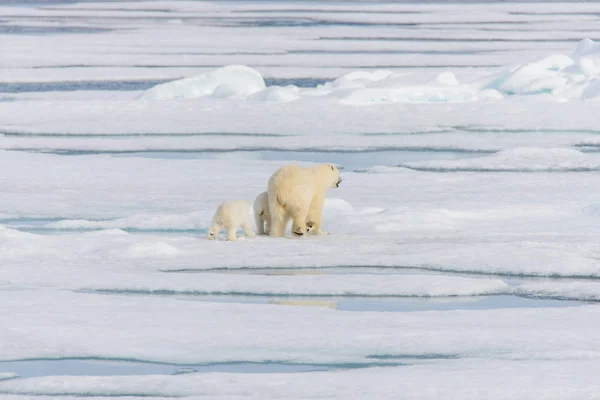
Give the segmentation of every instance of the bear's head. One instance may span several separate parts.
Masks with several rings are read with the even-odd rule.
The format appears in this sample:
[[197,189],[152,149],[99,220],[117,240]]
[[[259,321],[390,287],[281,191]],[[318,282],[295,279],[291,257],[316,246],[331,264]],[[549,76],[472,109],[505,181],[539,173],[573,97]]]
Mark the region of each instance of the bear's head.
[[340,176],[339,170],[332,164],[322,164],[317,166],[319,171],[319,175],[323,177],[323,182],[329,187],[334,188],[338,188],[342,180]]

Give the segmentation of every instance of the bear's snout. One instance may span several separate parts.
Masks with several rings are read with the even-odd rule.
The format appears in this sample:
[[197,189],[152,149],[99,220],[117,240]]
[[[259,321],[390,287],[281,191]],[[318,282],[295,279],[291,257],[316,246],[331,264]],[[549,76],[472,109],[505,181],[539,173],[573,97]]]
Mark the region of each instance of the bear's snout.
[[342,180],[340,177],[336,183],[335,187],[338,188],[340,184],[342,181]]

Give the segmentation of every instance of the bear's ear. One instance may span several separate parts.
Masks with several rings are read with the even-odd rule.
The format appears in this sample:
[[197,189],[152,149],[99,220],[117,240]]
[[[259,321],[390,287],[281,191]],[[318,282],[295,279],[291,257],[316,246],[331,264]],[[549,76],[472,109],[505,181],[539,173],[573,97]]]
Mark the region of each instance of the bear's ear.
[[330,167],[333,172],[335,169],[335,167],[331,164],[329,164]]

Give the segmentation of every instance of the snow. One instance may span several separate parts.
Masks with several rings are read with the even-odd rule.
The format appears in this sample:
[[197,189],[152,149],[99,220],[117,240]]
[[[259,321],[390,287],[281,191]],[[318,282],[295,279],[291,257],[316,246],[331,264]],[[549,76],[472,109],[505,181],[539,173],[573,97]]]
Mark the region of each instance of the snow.
[[367,86],[363,89],[358,89],[353,91],[341,100],[344,104],[357,105],[370,105],[382,103],[386,103],[407,102],[411,103],[430,102],[464,102],[476,100],[476,92],[467,87],[460,87],[454,76],[450,73],[442,73],[434,78],[432,83],[421,85],[396,86],[393,75],[380,83],[380,87],[371,87]]
[[[599,4],[503,2],[280,2],[198,2],[160,1],[7,4],[0,6],[0,271],[0,397],[10,399],[103,397],[146,398],[398,398],[472,399],[531,398],[563,399],[598,398],[597,372],[600,287],[599,204],[596,175],[600,168],[597,106],[600,90],[600,44],[596,41]],[[300,238],[242,237],[236,243],[206,240],[206,231],[217,205],[232,199],[255,200],[276,168],[293,163],[305,165],[323,162],[336,163],[344,180],[340,188],[328,190],[322,226],[331,235]],[[94,376],[84,363],[126,363],[129,376]],[[81,376],[62,376],[51,366],[81,361]],[[164,365],[164,375],[147,375],[138,365]]]
[[[436,270],[545,276],[599,276],[596,222],[598,199],[588,173],[540,170],[536,174],[484,172],[445,174],[390,167],[365,173],[342,169],[343,184],[337,189],[330,189],[324,211],[324,227],[331,235],[303,240],[255,238],[232,245],[204,240],[214,209],[223,201],[234,198],[252,200],[263,191],[270,175],[286,161],[227,159],[171,159],[90,155],[74,156],[4,152],[0,158],[1,168],[13,172],[3,177],[2,221],[0,262],[5,266],[0,278],[21,285],[33,280],[74,278],[111,265],[111,270],[124,273],[132,259],[144,260],[144,271],[205,268],[351,266],[422,267]],[[517,158],[520,164],[509,164],[511,170],[539,164],[544,151],[537,149],[531,158]],[[546,159],[562,157],[588,163],[588,154],[560,150]],[[244,184],[239,184],[239,170],[244,170]],[[43,271],[36,267],[39,262],[47,266]]]
[[525,94],[551,92],[567,84],[566,80],[557,73],[553,66],[548,66],[544,65],[545,58],[539,62],[525,65],[516,69],[516,70],[507,76],[501,79],[501,83],[497,87],[498,90],[507,94]]
[[466,86],[460,87],[456,77],[450,72],[441,73],[423,85],[405,85],[407,79],[404,74],[397,75],[385,70],[372,72],[358,71],[345,75],[320,87],[302,90],[292,85],[284,88],[275,86],[266,88],[263,78],[259,72],[248,67],[230,65],[199,76],[161,84],[145,91],[139,98],[144,99],[166,100],[179,99],[192,99],[209,95],[220,97],[234,97],[259,101],[289,102],[299,99],[302,95],[340,97],[343,104],[368,105],[377,103],[410,102],[449,102],[472,101],[476,99],[476,92]]
[[585,99],[591,99],[600,97],[600,80],[596,79],[593,79],[590,83],[582,92],[582,98]]
[[246,97],[265,89],[265,82],[259,72],[249,67],[243,66],[230,65],[225,67],[214,70],[209,73],[158,85],[144,92],[139,99],[151,100],[192,99],[210,95],[220,97],[230,97],[237,96]]
[[157,242],[143,243],[136,244],[132,246],[126,251],[125,255],[126,257],[135,258],[158,257],[163,256],[171,256],[176,255],[179,251],[177,248],[162,241]]
[[517,293],[532,297],[539,297],[565,299],[577,299],[591,301],[600,301],[600,284],[596,282],[575,281],[577,282],[537,282],[520,285],[517,289]]
[[285,87],[275,86],[271,86],[261,91],[254,94],[255,95],[250,98],[254,100],[265,101],[270,101],[274,102],[283,103],[293,101],[299,98],[299,90],[295,85],[290,85]]
[[597,65],[598,60],[600,57],[600,45],[592,40],[587,38],[580,41],[576,49],[573,54],[573,59],[580,61],[584,58],[589,64],[591,62]]
[[[265,150],[295,149],[307,151],[340,150],[396,150],[411,149],[495,151],[515,147],[554,147],[573,146],[597,141],[594,103],[541,103],[525,96],[514,103],[504,102],[482,105],[478,102],[455,104],[449,107],[439,104],[400,104],[383,107],[361,107],[360,112],[350,111],[347,106],[337,104],[316,108],[312,100],[285,103],[243,102],[234,110],[220,102],[187,104],[184,108],[177,102],[42,101],[33,103],[36,108],[24,108],[20,101],[2,102],[0,116],[5,123],[0,148],[14,150],[72,151],[219,150]],[[519,113],[521,109],[533,110],[525,114]],[[233,134],[241,136],[231,141]],[[91,139],[80,135],[95,135]],[[111,137],[106,135],[120,135],[124,137]]]
[[500,279],[478,279],[446,276],[412,275],[381,276],[375,275],[300,275],[291,277],[285,276],[271,276],[203,273],[194,283],[188,277],[177,274],[169,274],[159,277],[148,277],[146,283],[137,278],[134,283],[104,281],[100,284],[86,285],[83,290],[151,293],[153,292],[179,294],[226,294],[239,293],[272,296],[312,296],[316,297],[357,296],[375,297],[382,296],[431,297],[444,296],[461,296],[503,294],[508,293],[508,285]]
[[[141,396],[145,394],[153,396],[216,399],[222,398],[243,399],[343,399],[356,397],[388,399],[398,398],[398,393],[414,393],[416,399],[439,399],[441,394],[447,399],[475,400],[483,398],[490,399],[523,399],[538,398],[574,400],[584,398],[597,400],[599,387],[595,373],[596,361],[589,360],[571,361],[534,361],[504,362],[472,359],[468,360],[446,360],[438,365],[417,365],[388,368],[294,374],[187,374],[171,376],[103,377],[75,377],[63,378],[70,384],[66,389],[57,378],[36,378],[19,381],[6,382],[1,389],[9,393],[59,393],[63,396],[73,393],[88,396],[104,394]],[[202,397],[193,397],[200,392]]]
[[462,160],[410,162],[403,165],[407,167],[423,170],[456,171],[527,171],[531,172],[540,171],[592,171],[600,169],[600,157],[596,154],[586,154],[574,149],[564,148],[520,148],[501,151],[493,155],[467,160]]
[[[596,66],[598,55],[598,44],[589,39],[583,39],[571,56],[560,54],[551,55],[530,63],[492,73],[488,78],[478,77],[472,86],[468,84],[461,85],[452,72],[446,71],[440,73],[424,85],[408,84],[399,78],[406,78],[406,73],[395,73],[389,70],[367,71],[356,71],[345,75],[325,85],[317,91],[321,95],[329,95],[342,99],[343,104],[366,105],[394,102],[461,102],[478,100],[477,87],[483,91],[494,89],[509,95],[521,94],[521,95],[549,93],[561,98],[582,97],[588,99],[592,97],[587,88],[600,73],[600,67]],[[267,92],[251,97],[255,100],[289,102],[301,97],[302,92],[292,85],[286,90],[276,87],[267,89],[259,71],[248,67],[237,65],[229,65],[200,75],[159,85],[143,93],[140,98],[145,99],[161,99],[196,98],[208,95],[243,98],[262,91]],[[303,92],[314,97],[316,88]]]
[[137,214],[127,217],[110,220],[62,220],[48,223],[42,226],[45,228],[67,230],[88,229],[127,229],[150,230],[162,230],[177,229],[190,230],[199,228],[204,229],[209,228],[206,224],[212,216],[210,212],[207,211],[203,212],[195,212],[180,214],[164,214],[160,215],[150,214]]
[[[39,288],[0,291],[0,322],[11,329],[0,330],[3,345],[0,356],[4,360],[80,358],[100,358],[183,364],[237,362],[266,362],[325,364],[349,363],[367,364],[375,362],[390,364],[402,362],[402,355],[425,356],[429,354],[440,354],[447,358],[475,358],[485,360],[597,360],[600,349],[594,335],[581,335],[580,332],[598,330],[600,308],[593,306],[545,308],[510,308],[490,310],[407,312],[369,312],[340,311],[324,307],[293,307],[271,304],[249,304],[209,302],[154,296],[115,296],[99,294],[77,293]],[[36,330],[29,328],[32,320],[36,320]]]
[[502,94],[513,95],[550,94],[559,98],[580,98],[589,99],[595,97],[595,90],[589,88],[600,74],[600,60],[596,66],[595,57],[600,57],[599,44],[585,38],[578,46],[572,57],[565,55],[551,55],[530,63],[511,68],[505,73],[499,72],[492,74],[487,78],[480,76],[473,85],[467,83],[461,85],[454,74],[449,71],[442,72],[421,84],[415,84],[415,75],[408,78],[405,73],[395,73],[386,70],[372,71],[357,71],[343,76],[318,88],[303,91],[293,86],[286,89],[274,87],[267,89],[260,72],[248,67],[231,65],[216,69],[210,73],[158,85],[144,92],[140,98],[145,99],[162,99],[193,98],[209,95],[220,97],[235,97],[244,99],[254,94],[253,100],[288,102],[299,99],[303,95],[339,98],[342,104],[355,105],[372,105],[403,102],[413,103],[432,102],[466,102],[479,100],[477,87],[484,92],[483,98],[489,98],[490,90],[495,90]]
[[0,373],[0,381],[4,380],[11,379],[18,377],[19,376],[13,373]]

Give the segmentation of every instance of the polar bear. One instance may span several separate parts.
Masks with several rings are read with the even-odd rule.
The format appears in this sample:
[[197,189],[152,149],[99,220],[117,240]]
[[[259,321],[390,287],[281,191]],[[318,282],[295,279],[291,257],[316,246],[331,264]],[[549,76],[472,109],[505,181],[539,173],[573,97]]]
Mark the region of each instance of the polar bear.
[[257,196],[253,205],[254,214],[257,231],[258,234],[261,235],[269,234],[271,222],[268,203],[268,192],[263,192]]
[[[255,222],[257,230],[257,234],[262,235],[269,235],[271,222],[268,203],[268,192],[263,192],[257,196],[253,205],[254,214]],[[314,232],[314,227],[311,221],[307,221],[307,233]],[[328,233],[321,231],[318,234],[324,235]]]
[[244,232],[247,237],[254,237],[255,233],[253,232],[249,216],[249,211],[252,206],[251,202],[243,200],[234,200],[222,203],[217,209],[212,219],[207,239],[212,240],[217,238],[221,230],[224,229],[227,231],[227,240],[234,241],[237,239],[236,234],[237,229],[241,226]]
[[292,218],[292,234],[296,236],[302,236],[306,234],[328,234],[320,229],[322,213],[326,193],[329,187],[338,188],[342,180],[338,170],[333,164],[320,164],[310,168],[307,168],[293,165],[285,166],[277,170],[270,178],[268,184],[268,201],[271,220],[270,236],[283,236],[288,222]]

